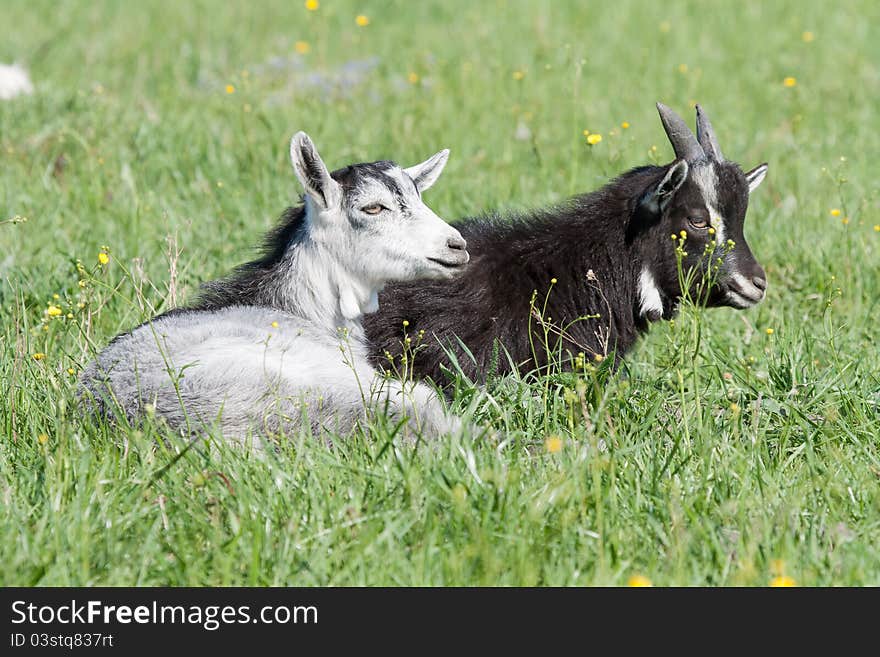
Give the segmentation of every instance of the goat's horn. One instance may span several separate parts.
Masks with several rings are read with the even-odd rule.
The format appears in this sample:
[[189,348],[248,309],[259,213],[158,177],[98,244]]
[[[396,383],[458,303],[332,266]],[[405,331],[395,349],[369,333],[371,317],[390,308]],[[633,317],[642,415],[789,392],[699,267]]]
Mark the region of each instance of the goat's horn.
[[723,156],[715,134],[708,117],[698,104],[696,107],[696,116],[697,138],[700,145],[706,155],[710,160],[723,161]]
[[700,160],[705,159],[706,155],[692,132],[687,126],[681,117],[668,107],[658,102],[657,107],[664,128],[673,147],[676,157],[683,159],[690,163]]

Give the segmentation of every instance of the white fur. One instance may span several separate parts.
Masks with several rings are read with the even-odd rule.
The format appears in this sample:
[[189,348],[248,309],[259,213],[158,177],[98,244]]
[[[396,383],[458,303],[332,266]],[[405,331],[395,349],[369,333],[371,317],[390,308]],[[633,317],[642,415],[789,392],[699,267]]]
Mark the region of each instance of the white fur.
[[[159,317],[112,341],[83,372],[81,396],[88,405],[108,416],[119,410],[132,422],[150,408],[176,428],[193,431],[216,422],[227,437],[242,438],[252,431],[272,432],[292,430],[306,423],[313,429],[346,433],[375,410],[384,410],[395,422],[404,420],[407,430],[434,436],[457,430],[460,421],[447,416],[435,392],[424,384],[386,379],[371,367],[361,322],[362,314],[378,309],[378,292],[387,281],[450,277],[469,260],[462,236],[426,206],[408,173],[395,166],[364,176],[353,191],[345,191],[333,180],[309,138],[300,132],[292,139],[291,154],[294,169],[306,191],[304,226],[276,266],[265,306],[228,306],[215,310],[190,311]],[[425,185],[434,182],[446,160],[446,150],[413,169]],[[363,210],[378,203],[387,209],[372,215]]]
[[660,291],[651,272],[647,267],[643,267],[640,274],[638,288],[640,307],[640,316],[647,317],[655,321],[661,317],[663,313],[663,305]]
[[746,173],[750,193],[754,191],[763,181],[768,171],[768,165],[764,164],[758,166],[754,169]]
[[30,95],[33,91],[33,86],[26,70],[21,66],[17,64],[8,65],[0,64],[0,99],[5,100],[11,99],[21,95]]
[[444,149],[422,163],[409,168],[404,169],[405,173],[414,181],[419,192],[422,193],[431,187],[437,179],[445,166],[448,159],[449,153],[449,149]]
[[733,284],[728,286],[727,293],[727,297],[733,306],[741,309],[748,308],[755,305],[763,299],[765,292],[756,286],[739,272],[735,271],[730,275]]
[[[422,200],[412,181],[400,167],[394,167],[383,172],[397,184],[403,196],[400,200],[379,180],[370,180],[350,193],[349,207],[343,207],[341,193],[325,208],[319,191],[310,189],[306,181],[307,236],[298,248],[290,251],[284,268],[288,273],[285,296],[286,303],[279,300],[278,307],[297,308],[296,312],[324,326],[342,326],[361,336],[360,316],[378,309],[378,294],[386,282],[412,280],[422,278],[448,278],[469,259],[467,252],[450,250],[449,242],[465,244],[458,231],[438,217]],[[389,209],[377,215],[366,214],[360,208],[380,204]],[[350,222],[353,217],[362,227],[355,230]],[[294,159],[294,168],[299,176],[302,169]],[[451,263],[454,267],[445,266],[436,261]]]
[[[384,378],[368,365],[366,345],[362,341],[344,339],[289,313],[275,309],[249,306],[234,306],[216,310],[161,317],[112,342],[84,372],[84,383],[109,415],[117,406],[133,422],[149,407],[174,427],[194,430],[217,423],[226,437],[244,439],[252,430],[258,433],[296,430],[306,421],[313,431],[329,430],[344,433],[369,416],[370,409],[381,409],[395,419],[407,417],[410,430],[435,435],[456,429],[456,419],[447,417],[435,393],[423,384],[405,385],[398,381]],[[110,395],[105,395],[98,383],[107,385]]]
[[713,165],[709,164],[691,168],[693,179],[701,191],[707,208],[710,214],[711,226],[716,230],[715,239],[717,244],[723,247],[726,241],[727,232],[724,218],[717,208],[717,190],[719,182]]

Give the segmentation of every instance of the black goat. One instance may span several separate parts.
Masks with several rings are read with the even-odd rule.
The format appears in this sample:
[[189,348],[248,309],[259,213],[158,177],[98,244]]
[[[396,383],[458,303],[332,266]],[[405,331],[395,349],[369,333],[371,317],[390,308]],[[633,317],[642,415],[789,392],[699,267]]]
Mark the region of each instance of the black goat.
[[682,280],[691,298],[708,306],[750,307],[764,298],[766,274],[752,254],[742,232],[750,193],[765,178],[767,163],[746,173],[736,164],[724,160],[708,118],[698,105],[696,137],[677,114],[658,102],[658,110],[677,159],[667,166],[642,166],[629,171],[594,193],[578,196],[557,207],[506,217],[495,214],[455,224],[468,244],[472,261],[453,283],[426,281],[390,284],[379,296],[379,311],[364,318],[373,364],[388,366],[388,352],[396,358],[406,337],[425,333],[412,364],[415,374],[443,384],[442,365],[449,363],[443,347],[454,352],[465,374],[479,381],[491,370],[502,373],[510,370],[504,349],[521,373],[546,367],[549,354],[621,357],[653,321],[672,318],[684,293]]

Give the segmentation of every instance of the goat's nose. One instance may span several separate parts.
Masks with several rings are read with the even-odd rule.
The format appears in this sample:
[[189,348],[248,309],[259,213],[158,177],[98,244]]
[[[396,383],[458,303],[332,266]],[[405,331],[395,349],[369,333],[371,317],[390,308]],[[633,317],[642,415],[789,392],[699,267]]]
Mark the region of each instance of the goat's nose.
[[762,276],[756,276],[758,275],[752,277],[752,282],[756,287],[762,291],[765,291],[767,287],[766,279]]
[[467,245],[466,241],[461,237],[457,236],[447,238],[447,245],[449,249],[456,250],[460,250],[464,251],[466,249]]

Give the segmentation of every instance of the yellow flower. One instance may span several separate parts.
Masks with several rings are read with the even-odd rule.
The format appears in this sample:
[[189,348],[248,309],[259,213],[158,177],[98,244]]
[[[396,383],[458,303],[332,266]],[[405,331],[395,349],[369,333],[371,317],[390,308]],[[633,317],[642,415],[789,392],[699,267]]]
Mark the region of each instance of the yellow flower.
[[48,435],[43,433],[38,435],[37,439],[40,444],[45,444],[47,443],[49,439]]
[[235,88],[233,84],[230,84],[226,85],[225,90],[227,94],[232,94],[235,92]]
[[836,208],[834,208],[830,210],[830,214],[835,217],[839,216],[841,213],[840,209]]
[[58,307],[54,305],[49,305],[46,312],[50,317],[56,317],[62,314],[62,310]]
[[875,224],[873,228],[875,232],[880,232],[880,224]]
[[513,72],[512,76],[516,81],[522,80],[525,76],[525,72],[521,71],[522,70],[518,70]]
[[774,329],[772,328],[767,328],[766,330],[766,334],[769,335],[773,335],[774,331]]
[[99,252],[98,257],[98,261],[99,261],[101,265],[105,265],[109,263],[109,258],[108,254],[102,251],[103,252]]
[[403,320],[402,322],[402,326],[405,328],[409,326],[409,324],[410,324],[408,320]]
[[804,31],[801,36],[802,36],[802,40],[806,43],[808,43],[812,42],[815,38],[815,36],[813,32],[809,31]]
[[628,580],[627,585],[630,587],[652,587],[652,583],[650,579],[646,576],[639,574],[631,576]]
[[416,84],[419,80],[419,78],[418,74],[414,72],[410,72],[407,77],[408,81],[412,84]]
[[554,285],[557,283],[557,279],[554,277],[555,278],[551,278],[550,283]]
[[593,134],[589,134],[586,138],[588,144],[592,146],[597,144],[602,141],[602,135],[594,133]]
[[370,21],[368,17],[364,15],[358,15],[355,20],[356,24],[360,27],[364,27],[369,25]]
[[845,217],[841,220],[841,221],[843,225],[848,225],[849,221],[850,221],[849,218]]
[[563,445],[562,439],[557,436],[548,436],[545,441],[545,447],[547,451],[552,454],[557,453],[562,449]]
[[37,361],[43,360],[46,356],[44,352],[37,352],[33,354],[32,355],[33,359]]
[[53,296],[53,299],[57,300],[60,299],[60,295],[57,293],[55,293],[51,296]]
[[792,77],[790,76],[785,78],[784,77],[783,84],[785,87],[795,87],[797,83],[796,77]]
[[278,328],[279,326],[278,322],[276,321],[274,321],[271,323],[271,327],[274,328]]
[[594,357],[594,361],[598,362],[602,362],[604,360],[604,356],[601,354],[595,353],[593,359]]
[[304,6],[307,10],[312,11],[316,11],[319,7],[319,0],[305,0]]
[[679,234],[682,239],[686,239],[687,235],[686,231],[685,230],[681,230]]
[[784,575],[779,575],[774,577],[770,580],[769,587],[793,587],[797,586],[797,585],[794,579],[788,576]]
[[295,51],[300,54],[307,54],[310,50],[310,46],[308,42],[302,41],[297,41],[295,44]]
[[713,227],[709,227],[708,232],[709,235],[714,235],[716,231],[715,230]]
[[77,371],[73,368],[69,368],[68,367],[67,372],[70,375],[74,375],[76,372]]
[[672,234],[671,237],[672,240],[676,240],[678,239],[678,235],[676,234]]
[[686,74],[688,71],[688,65],[683,63],[678,66],[678,71],[682,74]]
[[626,129],[627,129],[631,126],[630,125],[627,121],[623,121],[621,124],[621,128]]
[[731,403],[729,408],[732,413],[736,414],[739,412],[740,408],[738,404],[734,402],[735,403]]

